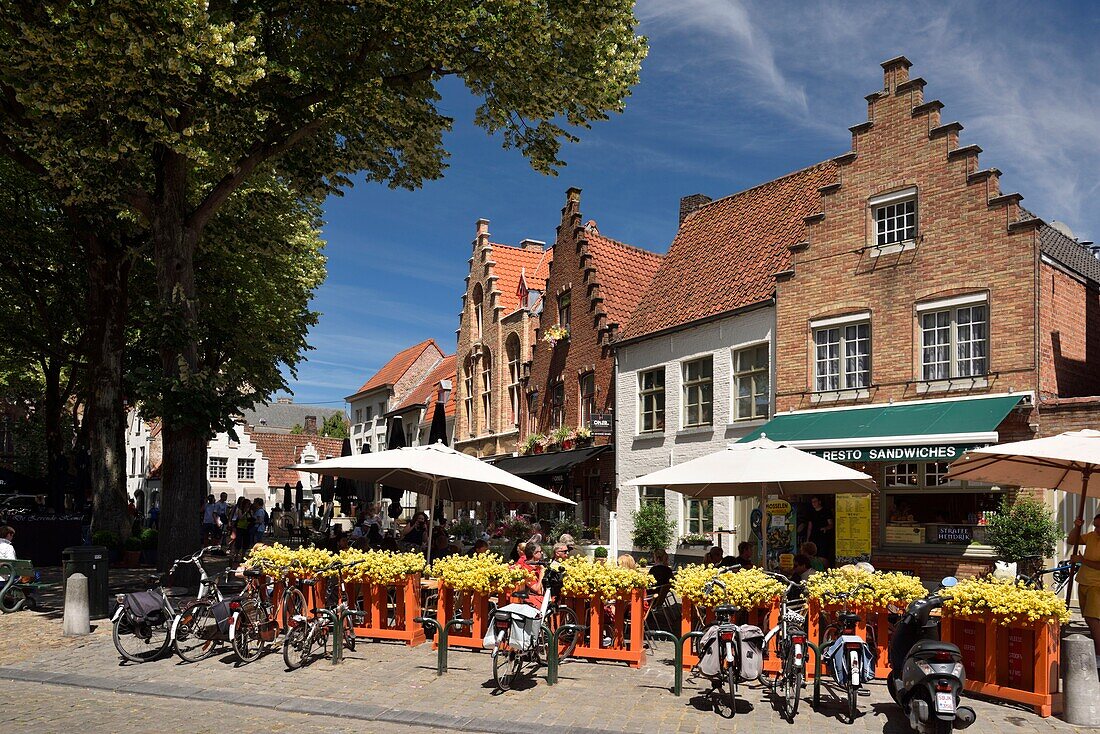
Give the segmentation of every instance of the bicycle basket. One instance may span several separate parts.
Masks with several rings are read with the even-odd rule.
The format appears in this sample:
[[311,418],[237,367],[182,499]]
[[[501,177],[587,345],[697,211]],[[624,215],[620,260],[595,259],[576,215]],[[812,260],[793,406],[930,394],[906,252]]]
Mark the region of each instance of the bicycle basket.
[[246,616],[248,620],[253,626],[258,627],[266,621],[264,612],[259,603],[253,599],[248,599],[242,602],[241,607],[242,614]]

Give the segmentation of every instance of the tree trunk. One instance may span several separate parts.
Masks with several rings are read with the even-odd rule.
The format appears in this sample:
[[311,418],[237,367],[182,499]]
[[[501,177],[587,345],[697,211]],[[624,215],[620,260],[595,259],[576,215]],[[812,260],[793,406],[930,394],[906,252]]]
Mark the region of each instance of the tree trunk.
[[61,514],[64,510],[64,492],[66,484],[66,478],[64,455],[65,443],[62,434],[62,412],[64,408],[61,403],[61,371],[56,359],[46,360],[43,371],[45,383],[44,416],[45,439],[47,454],[47,480],[50,502],[55,512]]
[[111,531],[123,539],[130,535],[131,524],[128,515],[125,483],[124,412],[122,378],[126,318],[128,309],[127,288],[129,261],[122,247],[93,235],[87,235],[89,259],[89,325],[88,354],[90,391],[85,419],[88,426],[89,473],[93,489],[92,531]]
[[160,351],[161,364],[166,387],[162,402],[164,415],[161,516],[158,549],[158,568],[165,569],[176,559],[192,553],[200,547],[201,504],[206,493],[206,452],[209,429],[205,416],[194,408],[193,392],[204,389],[197,377],[199,371],[198,316],[195,290],[194,259],[199,234],[187,224],[187,194],[189,163],[177,153],[161,149],[158,153],[158,176],[151,228],[159,300],[162,312],[169,316],[173,338],[163,340]]

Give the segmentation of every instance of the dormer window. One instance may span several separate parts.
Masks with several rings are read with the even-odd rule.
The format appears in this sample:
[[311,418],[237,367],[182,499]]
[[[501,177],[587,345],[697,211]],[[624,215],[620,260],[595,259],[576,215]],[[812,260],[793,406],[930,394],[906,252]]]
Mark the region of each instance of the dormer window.
[[875,244],[880,247],[913,241],[916,237],[917,229],[917,189],[913,187],[905,190],[871,198],[869,202],[872,210],[876,235]]

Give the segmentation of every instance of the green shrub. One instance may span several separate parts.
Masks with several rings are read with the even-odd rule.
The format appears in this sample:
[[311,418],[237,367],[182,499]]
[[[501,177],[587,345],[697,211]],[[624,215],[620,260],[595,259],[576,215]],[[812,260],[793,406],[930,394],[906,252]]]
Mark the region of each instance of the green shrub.
[[126,551],[138,551],[142,550],[142,542],[140,538],[136,536],[130,536],[125,541],[122,548]]
[[1008,562],[1032,562],[1053,555],[1061,536],[1051,510],[1042,502],[1026,495],[1021,495],[1014,502],[1008,497],[1003,498],[1000,507],[990,518],[986,533],[986,542],[994,548],[999,559]]
[[667,516],[664,505],[656,502],[647,502],[631,514],[634,527],[632,538],[635,547],[643,550],[652,551],[665,549],[672,544],[675,534],[675,527],[672,521]]
[[608,548],[601,546],[599,546],[594,549],[594,558],[599,559],[606,559],[608,556]]
[[585,528],[575,518],[568,515],[555,523],[551,531],[551,538],[555,543],[564,534],[569,534],[576,540],[582,537]]
[[91,536],[92,545],[105,547],[111,550],[117,550],[120,546],[120,540],[118,535],[110,531],[96,531]]
[[153,528],[148,528],[143,530],[140,536],[141,545],[143,550],[151,550],[156,548],[158,544],[158,531]]

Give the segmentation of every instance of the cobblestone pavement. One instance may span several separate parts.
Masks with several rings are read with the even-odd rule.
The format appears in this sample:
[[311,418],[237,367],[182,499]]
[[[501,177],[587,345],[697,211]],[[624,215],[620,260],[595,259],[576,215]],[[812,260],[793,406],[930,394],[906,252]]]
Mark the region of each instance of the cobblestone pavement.
[[[268,734],[314,734],[347,732],[349,727],[346,719],[330,716],[305,714],[220,703],[195,701],[181,702],[175,699],[94,691],[72,687],[49,686],[36,683],[4,682],[2,689],[8,702],[0,712],[0,729],[11,732],[24,730],[49,733],[80,730],[83,734],[160,731],[175,731],[190,734],[214,734],[256,732]],[[391,734],[427,734],[438,729],[389,723],[385,729]]]
[[[703,692],[707,684],[687,679],[682,698],[672,696],[671,644],[662,642],[646,667],[635,671],[621,665],[573,662],[562,665],[559,686],[548,686],[541,671],[519,690],[494,696],[489,654],[482,652],[451,650],[450,671],[440,679],[435,674],[435,653],[428,644],[411,649],[394,643],[361,642],[340,667],[322,659],[298,671],[286,672],[280,653],[269,654],[249,666],[238,666],[228,650],[192,666],[171,657],[140,665],[121,664],[111,640],[109,623],[101,623],[90,637],[61,639],[61,619],[23,613],[0,617],[0,690],[31,685],[45,731],[61,731],[51,718],[75,700],[117,701],[123,717],[141,717],[139,701],[186,710],[193,703],[217,713],[219,705],[242,718],[227,731],[271,731],[265,711],[278,719],[280,712],[351,718],[346,728],[379,730],[378,723],[428,726],[432,728],[484,732],[532,730],[554,734],[567,731],[666,732],[789,732],[793,730],[772,708],[769,698],[759,685],[743,686],[738,716],[730,722],[713,713]],[[863,714],[851,727],[842,721],[839,701],[826,692],[821,713],[809,709],[810,688],[796,721],[799,730],[812,726],[816,734],[832,732],[907,732],[906,722],[879,682],[859,702]],[[1055,718],[1042,719],[1023,708],[971,699],[980,719],[973,731],[1068,732],[1075,729]],[[19,709],[7,706],[5,716],[15,716]]]

